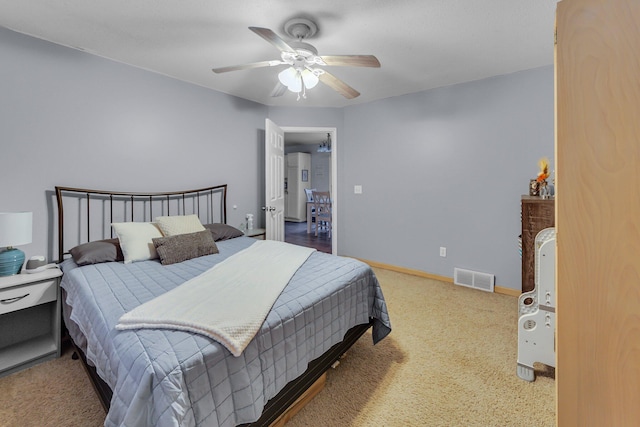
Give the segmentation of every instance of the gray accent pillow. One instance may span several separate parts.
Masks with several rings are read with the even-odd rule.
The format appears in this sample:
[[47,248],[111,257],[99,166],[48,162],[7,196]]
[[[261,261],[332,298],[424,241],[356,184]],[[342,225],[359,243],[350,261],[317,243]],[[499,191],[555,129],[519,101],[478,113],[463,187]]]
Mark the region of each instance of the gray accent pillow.
[[80,266],[115,261],[117,262],[124,261],[124,257],[118,239],[116,238],[90,242],[76,246],[69,251],[74,260],[75,263]]
[[207,229],[199,232],[189,233],[152,239],[154,245],[157,253],[163,265],[168,265],[207,255],[214,254],[219,252],[212,235]]
[[218,223],[212,224],[207,224],[203,226],[210,231],[215,241],[227,240],[233,238],[244,236],[244,233],[236,228],[226,224]]

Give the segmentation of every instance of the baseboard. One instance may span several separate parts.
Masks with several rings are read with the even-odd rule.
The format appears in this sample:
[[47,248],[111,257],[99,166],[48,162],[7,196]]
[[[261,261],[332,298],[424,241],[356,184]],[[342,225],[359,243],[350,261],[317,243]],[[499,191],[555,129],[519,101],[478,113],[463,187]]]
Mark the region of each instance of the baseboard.
[[411,269],[397,266],[364,259],[355,258],[363,262],[364,262],[372,267],[381,268],[386,270],[398,272],[412,275],[431,279],[451,283],[453,283],[453,278],[451,277],[442,276],[429,273],[419,270]]
[[[453,284],[453,278],[434,274],[419,270],[411,269],[364,259],[355,258],[373,267],[407,274],[426,278],[440,281]],[[517,297],[522,293],[518,290],[504,287],[494,286],[494,293],[502,294]]]
[[520,296],[522,292],[519,290],[510,288],[494,286],[494,292],[497,293],[511,296],[515,297],[519,297]]

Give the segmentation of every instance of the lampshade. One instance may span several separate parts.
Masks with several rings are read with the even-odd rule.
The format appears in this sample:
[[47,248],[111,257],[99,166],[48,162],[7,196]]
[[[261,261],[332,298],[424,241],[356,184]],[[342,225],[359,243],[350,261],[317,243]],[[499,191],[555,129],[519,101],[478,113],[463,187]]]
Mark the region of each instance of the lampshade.
[[278,76],[279,81],[291,91],[295,93],[302,92],[303,88],[310,89],[316,86],[319,81],[318,77],[311,71],[307,69],[300,70],[293,67],[288,67],[288,68],[279,73]]
[[0,212],[0,248],[6,247],[8,249],[0,251],[0,276],[7,276],[19,273],[24,262],[25,257],[23,251],[13,248],[13,246],[28,244],[32,242],[32,213],[28,212],[6,213]]
[[279,81],[284,85],[291,91],[296,93],[302,91],[302,82],[299,73],[294,67],[289,67],[278,74]]
[[317,85],[319,81],[318,77],[312,72],[308,70],[305,69],[302,73],[301,75],[304,82],[304,84],[307,89],[311,89]]

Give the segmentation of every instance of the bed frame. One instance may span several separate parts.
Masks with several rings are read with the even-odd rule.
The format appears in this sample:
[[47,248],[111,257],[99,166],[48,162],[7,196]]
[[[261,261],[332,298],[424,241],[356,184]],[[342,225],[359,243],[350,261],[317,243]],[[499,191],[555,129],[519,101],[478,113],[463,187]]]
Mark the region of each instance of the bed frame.
[[[129,221],[151,221],[155,216],[196,214],[205,223],[226,223],[227,219],[226,198],[227,194],[227,184],[184,191],[140,193],[108,191],[56,186],[55,190],[58,209],[58,252],[60,262],[69,254],[67,250],[79,244],[113,237],[111,223]],[[261,418],[257,421],[243,426],[281,426],[314,395],[322,389],[325,372],[337,362],[340,358],[371,326],[371,322],[367,324],[358,325],[349,330],[342,341],[310,363],[307,370],[299,377],[291,382],[265,405]],[[113,391],[98,375],[95,368],[87,363],[86,356],[78,346],[70,339],[73,346],[82,361],[84,367],[105,410],[108,411]],[[73,226],[65,228],[65,221]]]

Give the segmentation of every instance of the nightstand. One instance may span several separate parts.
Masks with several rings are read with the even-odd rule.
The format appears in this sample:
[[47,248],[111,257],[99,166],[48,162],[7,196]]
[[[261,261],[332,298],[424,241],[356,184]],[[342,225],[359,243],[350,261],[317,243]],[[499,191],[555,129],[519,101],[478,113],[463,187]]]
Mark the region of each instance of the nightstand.
[[60,294],[59,284],[62,273],[58,268],[51,268],[38,273],[28,274],[24,273],[11,276],[0,277],[0,377],[5,376],[44,361],[60,356],[61,315]]
[[266,238],[266,230],[262,228],[255,228],[253,229],[244,231],[245,236],[263,240],[267,239]]

